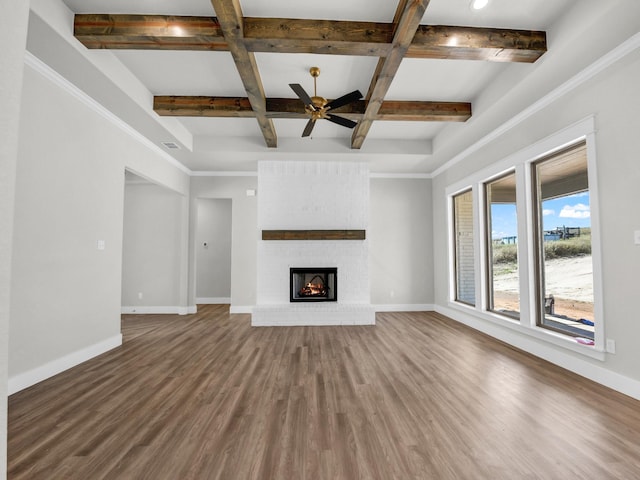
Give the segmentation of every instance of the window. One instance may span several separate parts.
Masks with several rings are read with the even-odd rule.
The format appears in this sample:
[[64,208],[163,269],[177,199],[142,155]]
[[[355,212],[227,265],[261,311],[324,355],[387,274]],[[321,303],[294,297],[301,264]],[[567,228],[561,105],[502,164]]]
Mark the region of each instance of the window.
[[518,228],[516,205],[516,173],[511,173],[485,184],[486,214],[487,276],[488,310],[509,316],[519,318],[520,308],[520,290],[518,263]]
[[589,117],[506,157],[498,159],[486,168],[459,179],[445,190],[449,201],[449,298],[451,307],[458,308],[463,304],[473,309],[473,314],[467,320],[474,323],[476,319],[502,324],[501,326],[602,361],[606,350],[604,314],[602,306],[602,286],[597,196],[597,171],[594,117]]
[[591,250],[591,223],[586,144],[582,142],[532,164],[532,175],[534,186],[534,199],[536,222],[536,246],[537,268],[536,275],[538,296],[537,301],[538,309],[537,322],[539,326],[570,335],[594,340],[594,292]]
[[475,262],[474,239],[473,212],[473,200],[472,191],[468,190],[453,197],[454,234],[455,240],[454,244],[455,254],[455,300],[471,305],[475,305]]

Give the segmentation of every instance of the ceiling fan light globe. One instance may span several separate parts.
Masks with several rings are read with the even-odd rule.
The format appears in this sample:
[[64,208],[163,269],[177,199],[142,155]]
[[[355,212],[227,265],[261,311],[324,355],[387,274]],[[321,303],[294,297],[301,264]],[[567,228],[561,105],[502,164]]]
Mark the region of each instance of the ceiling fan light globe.
[[322,108],[327,104],[327,100],[323,97],[319,96],[314,96],[312,97],[311,98],[312,102],[318,109]]

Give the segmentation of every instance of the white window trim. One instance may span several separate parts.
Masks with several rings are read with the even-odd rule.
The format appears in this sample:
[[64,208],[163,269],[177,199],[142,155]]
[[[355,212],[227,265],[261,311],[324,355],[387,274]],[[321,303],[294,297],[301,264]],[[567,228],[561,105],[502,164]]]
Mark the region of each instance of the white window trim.
[[[491,166],[474,173],[446,188],[449,238],[447,249],[449,260],[449,307],[469,314],[480,319],[492,322],[535,338],[599,360],[605,360],[605,322],[604,318],[599,210],[599,200],[595,138],[595,117],[592,115],[496,162]],[[533,250],[535,231],[533,223],[533,206],[531,163],[582,140],[586,141],[591,216],[595,333],[595,346],[581,345],[572,337],[537,326],[535,301],[536,282],[533,274],[536,268],[535,255]],[[487,259],[485,231],[484,184],[515,169],[516,176],[518,217],[527,220],[518,224],[518,236],[528,241],[518,243],[521,314],[520,321],[487,311]],[[453,196],[472,188],[474,203],[474,228],[476,232],[474,248],[476,252],[476,306],[471,306],[455,301],[455,261],[453,249],[453,217],[452,208]]]

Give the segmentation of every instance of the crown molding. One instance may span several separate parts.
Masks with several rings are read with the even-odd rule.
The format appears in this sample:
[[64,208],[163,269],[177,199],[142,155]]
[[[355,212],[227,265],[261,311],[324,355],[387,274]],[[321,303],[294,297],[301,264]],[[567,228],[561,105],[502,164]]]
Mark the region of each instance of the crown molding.
[[436,169],[430,176],[436,177],[474,153],[486,145],[497,139],[524,121],[572,91],[640,47],[640,33],[637,33],[628,39],[559,86],[495,129]]

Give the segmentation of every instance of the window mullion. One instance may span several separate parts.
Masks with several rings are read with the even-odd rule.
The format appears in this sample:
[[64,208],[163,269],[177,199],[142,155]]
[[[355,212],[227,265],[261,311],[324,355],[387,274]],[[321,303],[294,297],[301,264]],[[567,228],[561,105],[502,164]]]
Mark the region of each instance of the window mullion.
[[486,259],[487,255],[486,241],[485,237],[486,223],[485,193],[481,185],[475,185],[473,189],[474,219],[474,231],[477,232],[474,239],[475,250],[477,253],[475,256],[475,269],[477,273],[475,280],[476,290],[476,309],[480,311],[486,311],[488,308],[488,291],[487,280],[488,276]]
[[518,223],[518,266],[520,273],[519,281],[521,295],[520,300],[520,321],[521,325],[532,328],[536,326],[536,287],[535,272],[535,247],[533,222],[535,221],[532,188],[532,175],[528,164],[521,164],[516,167],[516,182],[517,216],[526,220]]

